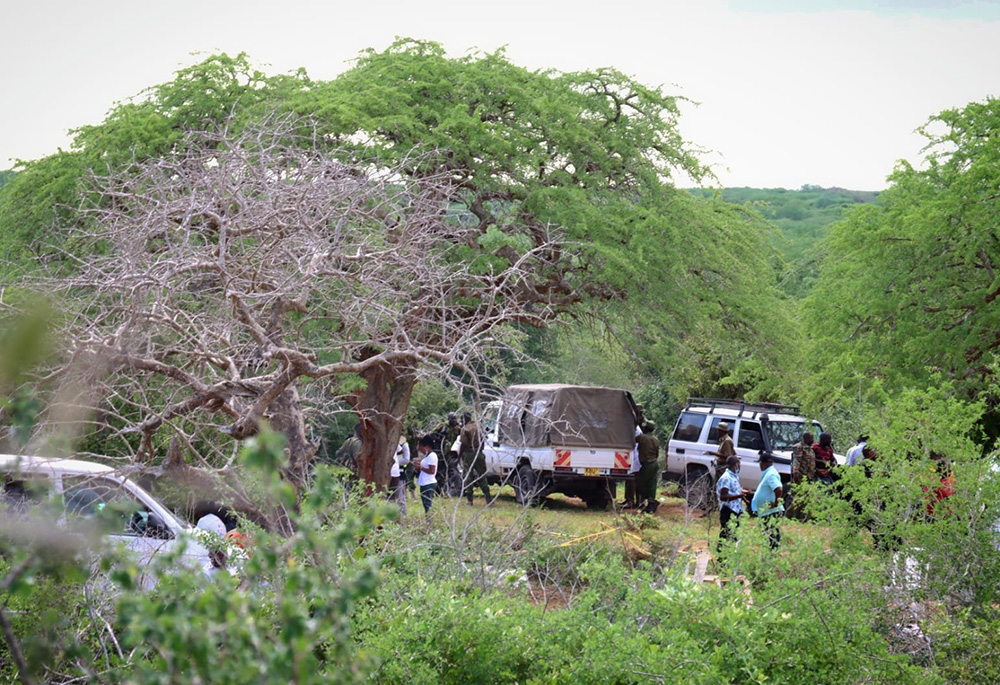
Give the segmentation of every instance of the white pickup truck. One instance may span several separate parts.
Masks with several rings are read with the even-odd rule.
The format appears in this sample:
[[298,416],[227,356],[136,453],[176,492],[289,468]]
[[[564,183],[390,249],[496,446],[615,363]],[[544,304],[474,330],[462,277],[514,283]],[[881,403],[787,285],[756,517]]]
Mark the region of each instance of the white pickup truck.
[[525,505],[549,493],[559,493],[582,498],[590,508],[604,508],[614,498],[617,482],[632,478],[630,470],[637,423],[637,409],[629,392],[620,389],[554,384],[509,386],[502,400],[488,403],[483,417],[484,453],[488,478],[495,482],[510,482],[514,487],[517,501]]

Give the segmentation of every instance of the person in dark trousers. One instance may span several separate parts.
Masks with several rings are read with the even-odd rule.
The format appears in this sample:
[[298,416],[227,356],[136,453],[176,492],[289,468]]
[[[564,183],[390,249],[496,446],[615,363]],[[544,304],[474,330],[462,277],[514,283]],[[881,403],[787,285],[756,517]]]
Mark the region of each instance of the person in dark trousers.
[[797,486],[804,482],[811,482],[815,476],[815,455],[813,451],[814,437],[811,432],[804,432],[801,441],[794,446],[792,452],[790,499],[787,516],[802,520],[807,520],[807,515],[804,511],[801,499],[796,503],[796,494]]
[[432,435],[436,436],[436,444],[432,445],[440,456],[438,475],[438,493],[447,496],[456,496],[462,492],[462,477],[458,450],[453,448],[461,433],[461,429],[456,413],[449,413],[445,422],[438,424]]
[[429,514],[438,482],[436,476],[438,464],[438,457],[433,450],[435,440],[429,436],[425,436],[419,440],[418,449],[418,458],[412,461],[415,470],[418,474],[417,485],[420,490],[420,496],[426,514]]
[[659,471],[659,442],[653,433],[655,426],[654,422],[646,420],[642,428],[642,433],[637,439],[637,446],[640,469],[636,477],[637,504],[646,513],[654,513],[659,504],[656,495],[656,488]]
[[479,426],[470,413],[466,412],[463,416],[463,426],[460,436],[460,458],[463,470],[464,488],[464,494],[470,506],[474,503],[473,494],[473,489],[476,485],[482,490],[487,505],[491,500],[490,489],[486,477],[486,464],[482,449],[482,440]]
[[740,466],[740,458],[733,456],[727,460],[727,468],[718,481],[716,488],[719,510],[720,533],[719,538],[719,553],[721,554],[724,540],[730,540],[735,539],[741,516],[744,510],[744,499],[749,493],[742,488],[739,478]]
[[765,532],[768,538],[771,549],[776,549],[780,543],[780,523],[784,513],[782,484],[780,476],[775,467],[773,457],[769,452],[761,451],[758,461],[761,469],[761,478],[752,500],[751,505],[752,510],[760,519]]

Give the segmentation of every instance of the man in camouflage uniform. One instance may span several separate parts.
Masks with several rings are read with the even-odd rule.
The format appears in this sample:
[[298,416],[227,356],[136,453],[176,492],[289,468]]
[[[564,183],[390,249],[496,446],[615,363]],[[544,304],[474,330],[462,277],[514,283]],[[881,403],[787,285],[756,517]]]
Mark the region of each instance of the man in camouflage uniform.
[[800,442],[793,447],[791,461],[791,475],[792,483],[790,487],[791,491],[787,515],[792,518],[805,520],[805,516],[800,503],[796,503],[794,494],[796,486],[803,482],[811,482],[815,476],[815,456],[812,446],[814,442],[814,436],[809,432],[805,432]]
[[802,435],[802,440],[793,447],[792,454],[792,481],[797,484],[803,481],[811,481],[815,476],[815,455],[812,448],[814,439],[811,433],[807,432]]

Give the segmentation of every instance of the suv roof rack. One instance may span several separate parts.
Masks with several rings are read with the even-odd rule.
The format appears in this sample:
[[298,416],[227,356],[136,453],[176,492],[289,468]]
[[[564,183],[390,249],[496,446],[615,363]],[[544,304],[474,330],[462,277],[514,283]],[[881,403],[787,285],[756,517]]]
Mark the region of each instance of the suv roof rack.
[[763,402],[759,403],[749,403],[738,400],[711,398],[689,397],[685,409],[694,406],[707,406],[711,415],[718,408],[722,408],[738,410],[740,417],[745,411],[756,412],[769,412],[793,414],[801,414],[801,408],[795,405]]

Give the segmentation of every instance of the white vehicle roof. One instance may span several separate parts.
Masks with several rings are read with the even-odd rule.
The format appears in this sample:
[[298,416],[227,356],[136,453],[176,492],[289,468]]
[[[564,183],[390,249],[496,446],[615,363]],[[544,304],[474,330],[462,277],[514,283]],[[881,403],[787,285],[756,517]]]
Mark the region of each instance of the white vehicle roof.
[[88,475],[108,474],[115,473],[116,469],[103,464],[81,460],[23,455],[0,454],[0,468],[6,471],[21,470],[37,472],[43,470],[50,470],[54,472]]
[[146,505],[152,507],[161,518],[172,520],[179,531],[192,527],[175,514],[154,496],[143,489],[132,479],[128,477],[127,469],[117,469],[104,464],[81,460],[25,455],[0,454],[0,471],[32,473],[38,474],[47,472],[53,474],[91,476],[105,476],[123,484],[128,481],[127,487],[135,493],[141,492]]
[[[687,412],[713,415],[735,420],[741,418],[759,420],[762,415],[767,415],[771,421],[800,422],[807,422],[807,418],[797,414],[789,413],[787,409],[796,409],[785,405],[775,405],[773,409],[765,405],[755,405],[747,403],[708,400],[704,401],[689,400],[683,411]],[[779,407],[786,411],[774,411]]]

